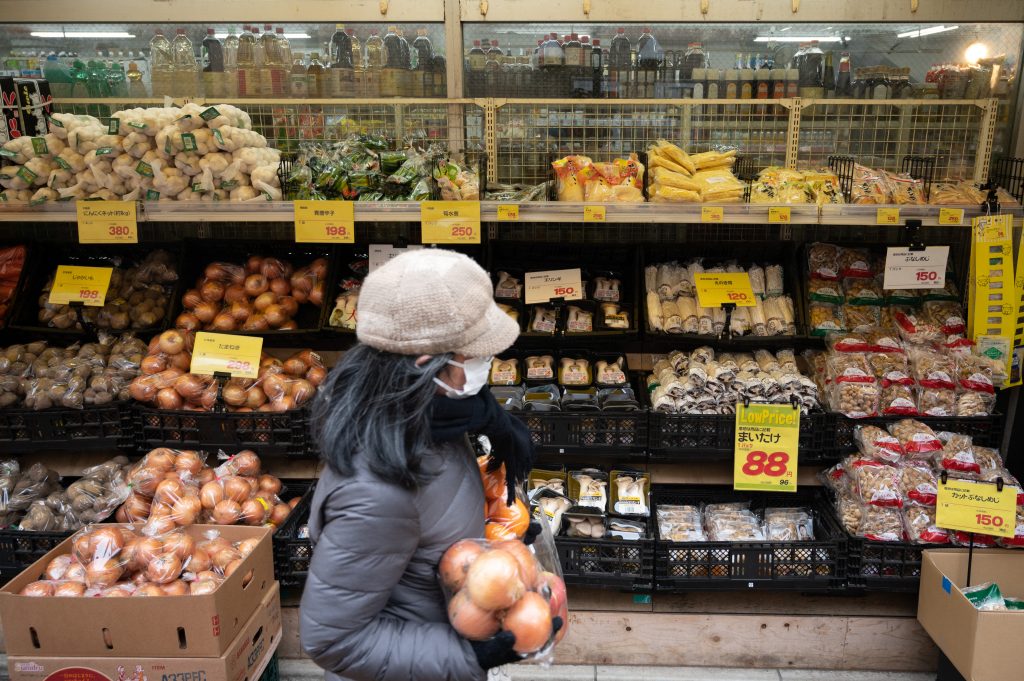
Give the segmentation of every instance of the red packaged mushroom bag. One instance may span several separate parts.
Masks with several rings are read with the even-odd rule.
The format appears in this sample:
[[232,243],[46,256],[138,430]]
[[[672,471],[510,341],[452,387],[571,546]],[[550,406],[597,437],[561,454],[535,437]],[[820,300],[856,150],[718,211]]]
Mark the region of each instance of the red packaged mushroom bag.
[[950,544],[950,532],[936,525],[935,509],[918,506],[912,506],[905,509],[903,513],[904,529],[909,540],[916,544]]
[[1024,548],[1024,509],[1018,508],[1016,515],[1015,529],[1014,536],[1010,538],[1002,537],[997,539],[998,545],[1005,548]]
[[911,458],[926,458],[932,453],[942,449],[943,445],[932,429],[925,424],[914,419],[903,419],[888,426],[889,432],[898,439],[905,453]]
[[861,456],[866,459],[892,463],[899,461],[904,455],[903,449],[898,439],[878,426],[868,425],[857,425],[854,430],[854,439]]
[[902,508],[904,504],[903,500],[905,495],[902,488],[901,477],[898,469],[882,462],[857,459],[848,463],[845,467],[855,481],[857,493],[863,503],[872,506]]
[[974,456],[971,437],[967,435],[948,432],[940,432],[938,436],[942,443],[942,449],[935,454],[937,469],[946,471],[974,475],[981,474],[981,468]]
[[935,473],[927,463],[917,461],[902,462],[899,467],[902,486],[906,494],[904,504],[906,506],[922,506],[933,507],[937,504],[938,483]]
[[[513,650],[525,659],[552,660],[552,647],[564,637],[568,620],[567,594],[557,562],[542,564],[540,555],[517,539],[494,542],[484,540],[466,539],[456,543],[444,554],[439,566],[439,575],[448,603],[449,622],[459,634],[471,641],[486,641],[504,630],[515,635]],[[535,544],[546,534],[543,529]],[[560,618],[556,631],[555,618]],[[547,540],[554,542],[547,531]]]

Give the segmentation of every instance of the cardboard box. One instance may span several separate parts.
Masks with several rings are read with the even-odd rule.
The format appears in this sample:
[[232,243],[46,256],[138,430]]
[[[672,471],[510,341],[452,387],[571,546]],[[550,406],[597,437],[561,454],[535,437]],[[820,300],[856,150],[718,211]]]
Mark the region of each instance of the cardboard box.
[[[1019,654],[1020,643],[1024,640],[1024,612],[979,611],[969,602],[959,589],[966,584],[968,551],[929,550],[923,552],[918,612],[918,621],[967,681],[1006,681],[1024,678],[1024,663]],[[1005,596],[1024,597],[1024,553],[1005,551],[974,551],[971,580],[972,586],[994,581]]]
[[223,655],[274,583],[271,529],[262,527],[194,525],[186,530],[200,542],[207,531],[215,530],[232,543],[257,536],[262,540],[237,570],[209,595],[150,598],[36,598],[17,595],[24,586],[36,580],[54,556],[70,553],[71,537],[0,589],[0,614],[8,655],[104,657],[144,656],[149,657],[217,657]]
[[11,681],[253,681],[259,678],[277,648],[282,636],[282,623],[278,584],[274,583],[223,655],[219,657],[140,657],[136,656],[86,657],[8,656],[8,668]]

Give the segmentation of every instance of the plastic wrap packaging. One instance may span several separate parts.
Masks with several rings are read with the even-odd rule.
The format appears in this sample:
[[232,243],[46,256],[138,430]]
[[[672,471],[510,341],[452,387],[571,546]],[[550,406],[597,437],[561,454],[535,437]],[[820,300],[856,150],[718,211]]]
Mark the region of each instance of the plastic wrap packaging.
[[913,505],[933,507],[936,505],[938,489],[938,480],[933,470],[926,462],[918,461],[905,461],[899,467],[902,487],[906,494],[905,505]]
[[904,419],[888,425],[889,432],[898,439],[904,451],[909,458],[928,458],[934,452],[942,450],[943,444],[933,430],[922,422],[912,419]]
[[808,509],[800,508],[770,508],[765,510],[765,528],[767,541],[812,541],[814,537],[814,526],[813,517]]
[[898,439],[883,429],[872,425],[857,425],[854,430],[854,439],[858,450],[863,458],[883,462],[894,463],[900,460],[904,454],[903,449]]
[[948,390],[955,390],[956,386],[955,379],[957,375],[955,358],[925,348],[917,347],[909,347],[907,353],[913,370],[914,378],[922,388]]
[[950,534],[948,530],[938,527],[936,523],[935,509],[918,506],[911,506],[904,509],[903,514],[906,535],[911,542],[917,544],[936,544],[941,545],[950,543]]
[[888,542],[899,542],[905,540],[905,535],[902,512],[899,508],[868,505],[861,508],[862,514],[860,522],[855,535],[870,540]]
[[971,475],[980,475],[982,469],[975,459],[972,444],[972,438],[967,435],[949,432],[939,432],[938,437],[942,444],[942,448],[935,455],[935,463],[938,470]]
[[697,506],[679,505],[658,505],[657,510],[657,517],[659,525],[659,535],[662,540],[674,542],[703,542],[708,540],[703,526],[701,509]]
[[903,500],[905,496],[902,486],[902,480],[898,469],[880,462],[864,460],[853,460],[845,467],[854,481],[857,494],[861,503],[873,506],[902,508],[904,504]]

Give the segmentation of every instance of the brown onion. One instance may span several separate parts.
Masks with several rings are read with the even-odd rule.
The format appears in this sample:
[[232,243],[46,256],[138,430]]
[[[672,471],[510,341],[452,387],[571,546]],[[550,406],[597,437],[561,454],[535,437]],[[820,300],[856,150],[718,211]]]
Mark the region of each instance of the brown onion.
[[217,481],[211,481],[204,484],[200,491],[200,495],[202,506],[211,511],[220,501],[224,500],[225,496],[223,485]]
[[291,276],[289,283],[291,284],[293,295],[294,295],[298,292],[308,295],[313,287],[313,281],[311,277],[307,275],[304,271],[300,270]]
[[218,306],[214,303],[203,301],[195,307],[193,312],[197,319],[204,324],[210,323],[217,315],[219,310]]
[[182,596],[189,595],[189,583],[179,579],[168,584],[163,585],[164,594],[168,596]]
[[301,406],[311,399],[314,395],[316,390],[312,383],[304,379],[297,379],[289,385],[289,394],[292,398],[296,406]]
[[255,498],[251,498],[246,500],[241,506],[240,521],[245,524],[254,526],[262,524],[267,516],[267,509],[261,501]]
[[34,597],[49,597],[54,595],[54,586],[52,582],[46,581],[36,581],[28,584],[19,592],[19,595]]
[[253,302],[253,308],[261,313],[271,305],[276,303],[278,298],[278,294],[268,291],[257,296]]
[[226,281],[232,277],[229,270],[230,266],[224,263],[215,262],[209,264],[204,271],[204,275],[206,279],[214,281]]
[[183,352],[185,347],[185,340],[183,335],[178,331],[173,329],[163,332],[160,336],[158,344],[160,351],[168,355],[174,355]]
[[225,499],[231,500],[240,503],[246,500],[251,495],[252,490],[247,481],[236,476],[232,476],[223,480],[224,492]]
[[182,372],[187,372],[190,368],[192,356],[190,352],[183,352],[172,356],[171,355],[169,366],[177,369]]
[[316,387],[320,385],[327,376],[327,370],[322,367],[313,366],[306,374],[306,379]]
[[222,301],[225,293],[225,285],[218,281],[205,281],[200,288],[200,295],[203,300],[209,302],[218,303]]
[[175,461],[175,470],[181,473],[187,473],[193,476],[199,473],[204,464],[203,460],[197,452],[187,450],[179,452]]
[[174,554],[183,562],[189,559],[197,549],[195,539],[190,535],[185,532],[172,533],[165,541],[165,552]]
[[189,594],[193,596],[198,596],[213,593],[219,586],[219,582],[212,579],[203,579],[191,582]]
[[242,326],[240,330],[247,331],[263,331],[267,330],[271,327],[262,313],[255,313],[247,319]]
[[188,563],[185,567],[189,572],[198,573],[210,569],[212,563],[209,552],[204,549],[196,547],[193,551],[190,559]]
[[267,398],[264,392],[259,387],[254,387],[246,390],[246,397],[245,406],[250,409],[257,409],[267,403]]
[[220,312],[213,320],[211,327],[218,331],[234,331],[238,326],[233,316],[227,312]]
[[269,519],[269,522],[276,526],[280,526],[286,520],[292,509],[288,504],[277,504],[273,506]]
[[255,477],[261,473],[261,461],[258,455],[254,452],[250,450],[242,450],[231,458],[231,464],[234,470],[241,476]]
[[289,319],[278,326],[278,330],[297,330],[298,326],[294,319]]
[[140,369],[143,374],[150,375],[156,374],[166,369],[168,364],[166,356],[160,355],[149,355],[144,357],[140,365]]
[[197,316],[190,312],[182,312],[176,319],[174,324],[175,328],[190,331],[195,331],[199,329],[201,324]]
[[500,625],[497,613],[479,608],[470,598],[466,591],[458,591],[448,605],[448,616],[453,628],[465,638],[474,641],[486,640],[498,632]]
[[254,255],[249,257],[246,266],[246,271],[251,274],[259,273],[264,259],[262,256]]
[[309,302],[318,307],[323,305],[324,289],[325,287],[323,282],[318,282],[311,291],[309,295]]
[[200,378],[191,374],[184,374],[175,381],[174,388],[179,394],[183,398],[190,401],[198,399],[205,387],[204,384]]
[[268,474],[261,474],[258,479],[258,489],[268,494],[275,495],[280,493],[283,486],[281,480],[275,476]]
[[298,301],[290,295],[282,295],[278,300],[278,304],[282,307],[288,317],[293,317],[297,314],[299,307]]
[[165,388],[158,391],[156,395],[156,404],[159,409],[168,410],[180,410],[184,403],[181,395],[173,388]]
[[246,277],[244,285],[246,293],[251,297],[255,297],[260,295],[268,290],[269,285],[266,277],[261,274],[253,274]]
[[242,556],[244,558],[251,554],[259,544],[261,538],[255,537],[243,540],[238,544],[237,548]]
[[281,277],[284,275],[285,265],[280,259],[269,257],[263,259],[260,269],[261,274],[268,279],[272,279]]
[[305,374],[309,367],[300,358],[293,356],[285,361],[282,366],[285,372],[286,373],[294,377],[301,377]]
[[489,550],[475,559],[467,572],[465,588],[475,604],[482,609],[493,611],[509,608],[524,595],[525,587],[520,579],[518,563],[515,557],[507,552],[499,550]]
[[298,405],[293,397],[287,395],[271,401],[272,411],[277,412],[286,412],[295,409]]
[[287,321],[288,317],[281,306],[277,304],[273,304],[266,307],[264,311],[264,315],[269,325],[274,328],[280,327],[283,323]]
[[150,583],[145,583],[139,585],[135,592],[133,593],[133,597],[162,597],[167,595],[161,585]]
[[194,309],[197,305],[203,301],[202,297],[198,289],[188,289],[183,296],[182,301],[183,307],[188,310]]
[[211,519],[214,523],[222,525],[232,525],[237,523],[241,512],[240,504],[229,499],[225,499],[217,504],[213,510]]
[[231,304],[237,302],[247,301],[248,297],[243,284],[233,284],[225,288],[224,298],[223,299],[225,303]]
[[68,581],[60,584],[55,587],[53,594],[54,597],[80,597],[84,596],[86,585],[83,583],[75,581]]
[[232,304],[229,310],[229,314],[233,317],[236,322],[242,323],[250,317],[253,311],[252,307],[248,302],[240,301]]
[[308,266],[308,270],[318,279],[323,280],[326,276],[327,272],[328,262],[326,258],[317,258]]
[[236,407],[244,405],[246,401],[246,391],[241,387],[237,385],[228,385],[224,387],[222,395],[223,401],[230,406]]
[[279,296],[284,296],[290,293],[291,287],[287,280],[280,278],[274,278],[269,281],[269,290]]

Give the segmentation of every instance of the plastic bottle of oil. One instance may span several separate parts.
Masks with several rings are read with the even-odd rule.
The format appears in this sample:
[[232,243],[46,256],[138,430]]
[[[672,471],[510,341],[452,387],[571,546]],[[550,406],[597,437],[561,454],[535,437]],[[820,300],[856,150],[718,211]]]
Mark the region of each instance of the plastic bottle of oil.
[[309,65],[307,69],[307,84],[308,96],[311,100],[325,97],[323,84],[325,68],[320,61],[320,56],[318,52],[313,52],[311,56]]
[[237,75],[237,91],[239,97],[255,97],[259,95],[259,80],[256,68],[256,38],[247,24],[240,35],[236,59]]
[[366,67],[364,73],[365,97],[377,97],[381,95],[381,75],[385,58],[383,40],[375,29],[366,40]]
[[[263,59],[260,70],[260,92],[262,97],[273,97],[275,93],[274,82],[275,71],[279,69],[279,51],[275,35],[270,24],[264,24],[264,32],[259,41],[262,47]],[[283,92],[283,83],[281,88]]]
[[294,53],[289,82],[290,88],[290,96],[293,98],[306,98],[308,94],[307,69],[304,62],[304,55],[301,53]]

